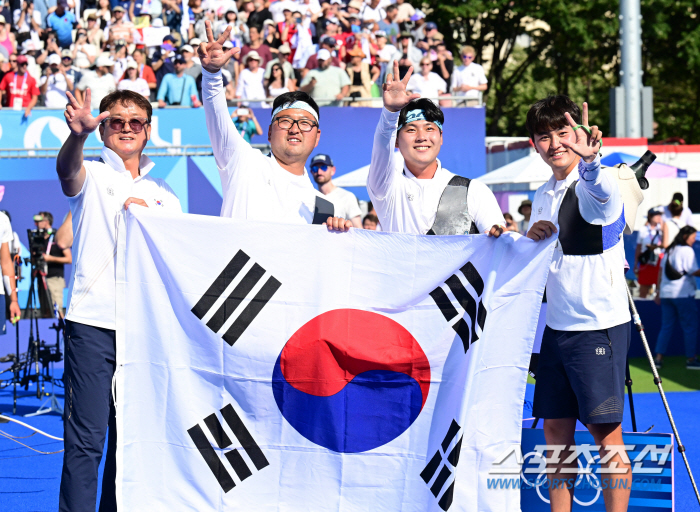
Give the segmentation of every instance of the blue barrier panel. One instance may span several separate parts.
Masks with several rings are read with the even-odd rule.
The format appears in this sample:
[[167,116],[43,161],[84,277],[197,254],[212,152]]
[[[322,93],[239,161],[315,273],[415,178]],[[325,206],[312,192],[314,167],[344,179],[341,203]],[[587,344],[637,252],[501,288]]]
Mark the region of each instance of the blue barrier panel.
[[[337,167],[337,177],[369,164],[374,133],[381,112],[379,108],[356,107],[321,107],[321,139],[316,152],[330,153]],[[485,134],[485,109],[481,108],[444,108],[445,120],[444,144],[440,156],[443,166],[455,173],[470,178],[478,177],[486,172]],[[69,134],[62,110],[34,110],[30,118],[25,119],[22,112],[2,110],[0,114],[0,149],[15,148],[29,149],[59,147]],[[155,110],[153,114],[150,146],[161,147],[188,145],[210,145],[203,109],[170,108]],[[251,138],[253,143],[267,143],[267,130],[271,113],[270,109],[253,109],[265,134]],[[87,138],[86,147],[98,147],[102,145],[96,132]]]
[[[671,434],[646,433],[623,433],[623,439],[626,446],[634,446],[628,453],[632,468],[633,477],[628,511],[633,512],[649,512],[673,509],[673,438]],[[549,485],[545,472],[541,446],[546,444],[542,429],[522,429],[521,453],[523,462],[520,474],[490,474],[488,483],[493,493],[505,488],[519,488],[521,496],[521,509],[530,512],[549,512]],[[575,440],[579,453],[578,457],[579,475],[573,475],[575,483],[573,511],[605,511],[602,492],[602,486],[609,475],[601,474],[600,457],[596,450],[591,449],[595,443],[592,436],[586,431],[576,431]],[[563,451],[561,457],[565,458],[570,454]],[[568,475],[560,478],[566,479],[573,477]]]

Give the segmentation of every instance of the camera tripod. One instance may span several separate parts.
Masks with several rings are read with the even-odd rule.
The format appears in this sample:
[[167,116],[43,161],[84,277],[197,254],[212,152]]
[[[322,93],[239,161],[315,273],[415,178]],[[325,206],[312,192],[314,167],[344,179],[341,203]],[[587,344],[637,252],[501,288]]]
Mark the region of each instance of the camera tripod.
[[[22,315],[22,319],[29,319],[29,338],[26,358],[21,379],[19,375],[21,360],[19,353],[19,332],[17,332],[17,353],[14,389],[15,412],[17,384],[24,386],[27,391],[30,382],[36,382],[37,388],[36,397],[49,396],[36,412],[25,416],[32,416],[54,412],[62,415],[63,411],[56,398],[54,388],[55,380],[53,376],[53,363],[61,360],[60,339],[64,327],[63,320],[53,306],[54,302],[47,285],[45,267],[32,258],[31,264],[29,293],[26,306]],[[38,318],[56,318],[57,322],[51,328],[56,330],[56,345],[48,345],[40,339]],[[46,394],[45,387],[46,382],[51,382],[51,395]],[[39,309],[38,315],[36,309],[37,305]],[[46,407],[47,402],[51,403]]]

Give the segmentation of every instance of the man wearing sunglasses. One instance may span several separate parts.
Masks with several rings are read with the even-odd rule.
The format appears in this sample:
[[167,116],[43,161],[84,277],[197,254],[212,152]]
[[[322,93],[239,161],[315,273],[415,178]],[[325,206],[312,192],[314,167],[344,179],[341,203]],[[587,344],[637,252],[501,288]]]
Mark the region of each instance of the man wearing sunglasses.
[[349,191],[339,187],[333,183],[332,179],[336,172],[336,168],[330,156],[325,154],[316,154],[311,161],[310,170],[311,174],[317,185],[320,192],[324,194],[325,198],[333,204],[336,216],[350,221],[355,228],[362,228],[362,213],[359,207],[358,201],[354,194]]
[[36,104],[40,92],[37,86],[36,80],[27,73],[28,63],[28,58],[24,55],[19,55],[15,57],[11,57],[10,61],[16,60],[16,70],[5,75],[0,83],[0,93],[2,96],[2,104],[14,110],[24,110],[24,117],[27,118],[31,115],[31,110]]
[[454,70],[452,77],[451,92],[457,96],[464,96],[466,100],[465,103],[467,107],[472,107],[481,106],[481,93],[487,90],[487,85],[488,81],[482,66],[474,62],[476,53],[474,48],[470,46],[463,46],[460,53],[462,59],[463,65]]
[[333,204],[312,186],[304,164],[320,140],[319,107],[308,94],[298,91],[282,94],[273,103],[272,120],[268,130],[268,140],[271,146],[271,154],[266,156],[246,142],[234,125],[227,108],[221,69],[240,49],[222,47],[232,29],[228,26],[218,39],[214,39],[210,21],[205,21],[208,43],[200,44],[198,51],[202,66],[202,98],[205,111],[207,127],[216,161],[222,181],[223,197],[221,216],[249,220],[303,224],[327,224],[329,229],[344,231],[353,226],[351,222],[334,216]]
[[430,100],[408,92],[407,88],[413,69],[409,68],[404,78],[399,80],[399,64],[395,61],[393,74],[388,74],[383,93],[384,106],[375,134],[368,179],[368,191],[384,231],[414,234],[453,235],[485,233],[497,237],[505,231],[505,221],[494,195],[483,183],[458,176],[443,168],[438,156],[442,143],[444,116],[439,107]]
[[[57,171],[63,192],[67,196],[72,214],[74,238],[72,249],[74,256],[66,320],[66,346],[65,377],[67,394],[64,425],[64,455],[59,511],[94,511],[96,506],[98,469],[102,455],[106,432],[109,426],[109,440],[102,486],[100,510],[116,510],[115,486],[116,468],[116,430],[111,385],[115,368],[116,276],[115,260],[117,237],[117,219],[119,212],[133,204],[175,213],[181,211],[180,201],[164,180],[149,175],[155,164],[142,152],[150,137],[152,108],[147,99],[134,91],[120,90],[106,95],[99,104],[100,114],[94,118],[91,112],[91,90],[86,88],[84,102],[79,101],[69,92],[65,115],[70,132],[57,157]],[[98,129],[104,144],[99,161],[83,161],[83,148],[88,135]]]

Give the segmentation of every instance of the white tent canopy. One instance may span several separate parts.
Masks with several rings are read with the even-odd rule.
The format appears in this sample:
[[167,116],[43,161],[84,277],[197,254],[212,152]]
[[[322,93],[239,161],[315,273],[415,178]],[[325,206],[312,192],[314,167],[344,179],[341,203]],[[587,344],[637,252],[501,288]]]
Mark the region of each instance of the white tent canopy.
[[519,159],[496,170],[477,178],[476,179],[486,184],[495,191],[522,190],[534,190],[547,181],[552,176],[552,171],[537,153],[534,153]]
[[334,185],[341,187],[365,187],[367,184],[369,169],[369,164],[360,168],[333,179]]

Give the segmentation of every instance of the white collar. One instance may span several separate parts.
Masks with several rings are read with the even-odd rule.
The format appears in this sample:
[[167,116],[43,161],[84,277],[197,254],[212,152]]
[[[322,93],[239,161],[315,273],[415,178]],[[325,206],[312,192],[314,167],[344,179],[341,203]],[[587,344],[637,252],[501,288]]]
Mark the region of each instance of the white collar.
[[404,160],[403,170],[403,174],[408,178],[413,180],[419,183],[424,182],[422,183],[428,182],[435,179],[439,177],[443,170],[441,163],[438,157],[436,160],[438,165],[434,175],[431,179],[428,180],[415,178],[415,176],[407,167]]
[[[570,185],[574,182],[578,180],[579,176],[578,175],[577,167],[575,167],[564,180],[564,189],[568,189]],[[553,195],[554,193],[554,189],[558,181],[553,173],[544,187],[544,192]]]
[[[104,145],[100,157],[106,165],[118,172],[128,172],[124,165],[123,161],[114,151]],[[142,153],[139,164],[140,172],[140,177],[146,176],[154,166],[156,164],[147,156]]]

